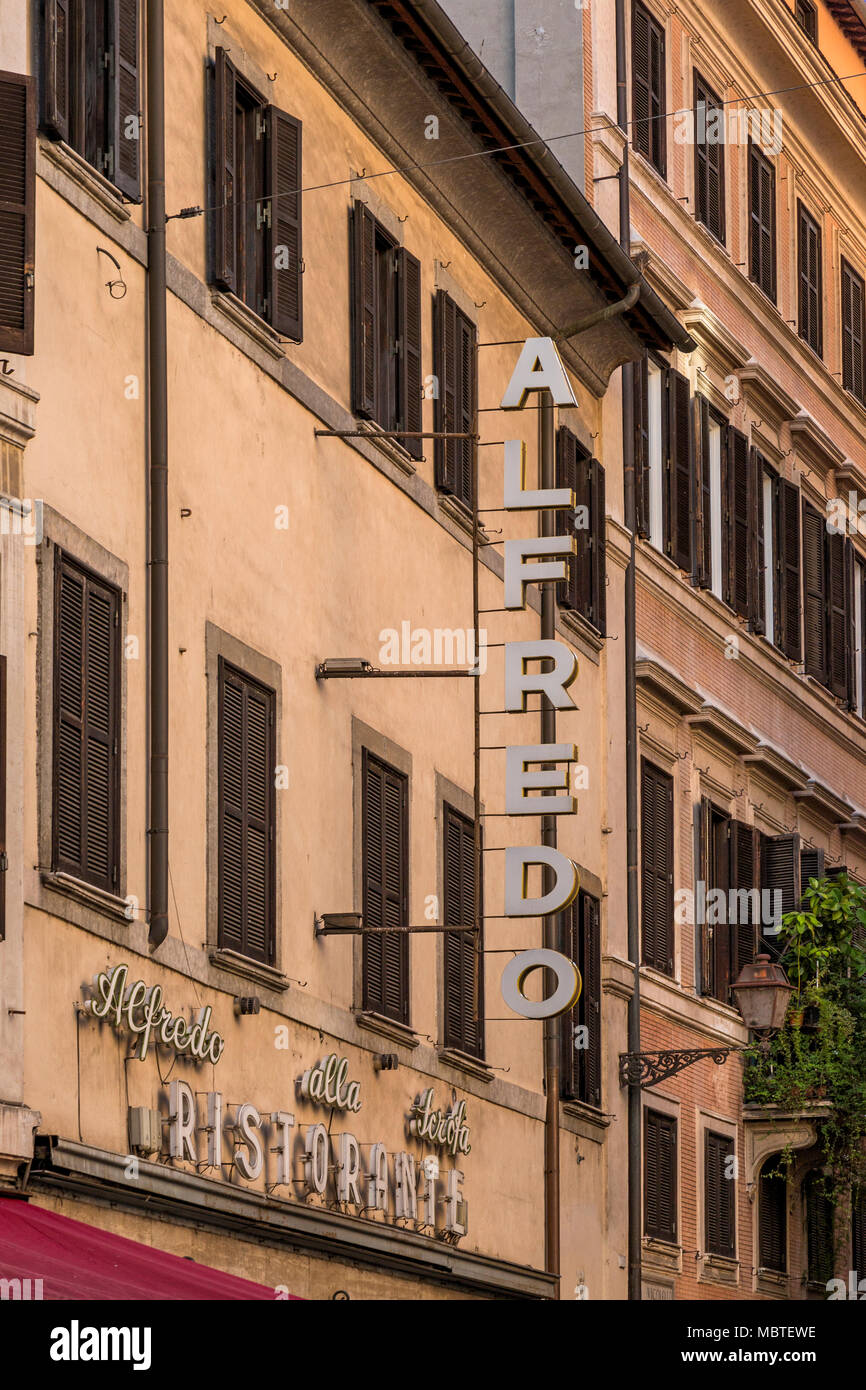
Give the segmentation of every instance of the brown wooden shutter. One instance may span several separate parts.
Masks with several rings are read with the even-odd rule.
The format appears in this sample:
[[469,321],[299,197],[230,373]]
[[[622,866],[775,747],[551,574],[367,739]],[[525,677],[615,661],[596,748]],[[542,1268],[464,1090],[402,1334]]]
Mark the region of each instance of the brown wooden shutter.
[[376,411],[376,355],[377,311],[376,287],[375,220],[364,203],[358,199],[353,209],[353,250],[352,271],[353,307],[353,409],[356,414],[372,418]]
[[632,10],[632,112],[634,147],[647,159],[651,159],[650,90],[650,34],[651,16],[641,3],[634,3]]
[[755,551],[753,482],[748,440],[744,433],[728,425],[726,437],[728,506],[728,568],[725,599],[741,617],[750,618],[755,561]]
[[749,179],[750,277],[772,302],[776,302],[776,175],[774,166],[759,150],[755,144],[749,143]]
[[[795,833],[771,837],[762,835],[760,841],[760,884],[762,892],[780,893],[780,915],[795,909],[800,899],[800,835]],[[780,954],[780,937],[771,929],[779,924],[778,918],[772,924],[764,920],[762,896],[762,948],[769,949],[775,958]],[[775,900],[772,896],[769,900],[769,908],[773,906]]]
[[240,213],[236,200],[236,70],[224,48],[217,48],[215,58],[215,159],[214,268],[215,280],[227,290],[234,292],[237,286],[237,224]]
[[852,1266],[857,1273],[858,1281],[866,1276],[866,1194],[862,1190],[857,1193],[852,1203]]
[[776,480],[777,496],[777,590],[779,595],[780,645],[786,656],[795,661],[801,660],[800,614],[801,610],[800,565],[800,498],[797,486],[780,477]]
[[[753,827],[738,821],[730,821],[730,844],[731,863],[730,868],[730,887],[738,893],[751,892],[759,887],[759,846],[758,833]],[[741,905],[742,899],[737,899],[737,920],[731,923],[731,982],[735,981],[744,966],[752,963],[755,957],[757,925],[753,910],[753,900],[750,896],[745,912]]]
[[591,527],[590,534],[591,556],[591,593],[589,618],[602,636],[606,634],[606,518],[605,470],[597,459],[593,458],[588,463],[590,490],[590,509]]
[[601,918],[599,901],[591,895],[581,893],[581,935],[579,965],[582,978],[582,1022],[588,1031],[588,1047],[577,1053],[581,1071],[581,1097],[587,1104],[599,1107],[601,1103],[601,1010],[602,998],[601,975]]
[[763,498],[764,460],[758,449],[752,446],[750,450],[750,463],[752,498],[752,505],[750,517],[750,543],[752,578],[750,602],[750,627],[755,633],[764,634],[766,630],[765,564],[769,563],[768,555],[769,548],[765,543]]
[[866,401],[866,357],[863,352],[866,341],[866,310],[863,303],[866,290],[863,280],[843,258],[841,268],[842,292],[842,339],[843,361],[843,387],[850,391],[862,402]]
[[[457,430],[457,305],[447,293],[441,289],[436,292],[434,307],[434,349],[435,371],[438,381],[438,394],[435,400],[435,431],[450,432]],[[455,441],[435,440],[435,455],[436,487],[453,494],[458,492],[460,483],[458,454],[453,445]]]
[[649,535],[649,447],[648,360],[645,356],[640,362],[632,364],[634,411],[635,512],[637,534],[643,538]]
[[641,764],[641,889],[643,962],[667,974],[673,974],[673,782],[671,777],[644,759]]
[[828,582],[827,587],[827,669],[829,689],[836,698],[848,703],[850,695],[851,653],[850,649],[853,569],[852,545],[843,534],[828,534],[825,526]]
[[644,1115],[644,1167],[645,1233],[652,1238],[669,1242],[677,1242],[677,1127],[675,1118],[647,1109]]
[[[695,74],[695,117],[696,121],[695,152],[696,218],[721,242],[725,242],[725,142],[710,143],[703,135],[712,126],[714,137],[716,133],[714,113],[719,110],[724,114],[724,108],[718,96]],[[705,125],[701,115],[702,108],[706,115]]]
[[113,126],[112,136],[115,154],[113,180],[118,188],[129,198],[136,201],[140,199],[140,166],[139,153],[141,149],[138,41],[139,37],[139,0],[114,0],[112,19],[114,28],[114,61],[111,103]]
[[824,519],[818,511],[804,499],[802,509],[803,543],[803,570],[805,665],[806,672],[825,685],[828,679],[827,658],[827,534]]
[[53,866],[113,892],[118,886],[119,805],[118,717],[120,669],[119,592],[58,554],[55,575],[55,615],[53,845]]
[[733,1179],[726,1175],[730,1160],[734,1154],[734,1142],[730,1137],[705,1131],[705,1191],[704,1196],[706,1252],[732,1258],[735,1252],[735,1185]]
[[798,201],[798,238],[799,334],[820,357],[823,351],[823,294],[822,233],[819,225],[806,210]]
[[270,308],[269,319],[274,328],[285,337],[300,342],[303,337],[303,308],[302,195],[302,122],[272,105],[268,109],[269,153],[269,177],[268,190],[271,200],[270,252],[266,280]]
[[0,75],[0,248],[0,349],[31,356],[34,348],[35,163],[36,133],[35,90],[32,77],[3,71]]
[[[422,428],[422,344],[421,317],[421,265],[419,260],[401,247],[398,253],[398,302],[399,324],[398,330],[400,367],[399,380],[399,416],[401,429],[420,432]],[[419,459],[423,456],[423,440],[406,438],[401,442],[412,457]]]
[[710,445],[709,441],[710,409],[708,399],[698,396],[692,400],[693,421],[692,430],[695,455],[695,487],[694,502],[695,524],[695,543],[693,573],[698,587],[710,588],[712,579],[711,547],[712,543],[712,522],[710,476]]
[[[362,798],[363,926],[382,928],[408,926],[408,778],[364,750],[362,774]],[[363,1007],[407,1024],[409,1015],[409,939],[405,931],[384,932],[380,934],[364,933],[362,951]]]
[[571,430],[561,425],[556,434],[556,487],[571,489],[574,494],[576,508],[585,508],[589,523],[587,529],[576,529],[574,515],[563,508],[555,513],[556,534],[572,537],[576,542],[576,552],[567,557],[567,579],[556,582],[557,602],[561,607],[578,612],[588,620],[590,604],[592,559],[590,540],[594,521],[591,506],[588,454]]
[[0,941],[5,940],[6,914],[6,878],[8,866],[6,831],[7,797],[7,663],[5,655],[0,655]]
[[[561,1029],[561,1095],[563,1099],[580,1100],[580,1068],[579,1053],[575,1046],[576,1029],[582,1024],[580,1006],[585,988],[584,981],[581,995],[573,1007],[563,1018]],[[562,948],[565,955],[577,964],[579,970],[581,923],[581,893],[561,914],[562,938]]]
[[809,879],[814,878],[819,879],[823,877],[825,872],[825,852],[823,848],[805,846],[801,849],[800,860],[800,887],[801,897],[805,895],[809,889]]
[[[700,943],[699,977],[701,995],[713,996],[715,983],[712,931],[707,920],[706,899],[710,870],[710,837],[712,817],[712,808],[709,798],[703,797],[694,806],[695,883],[696,926]],[[702,897],[704,904],[703,921],[697,921],[698,904]],[[703,883],[703,895],[699,888]]]
[[759,1180],[759,1268],[785,1273],[787,1269],[787,1184],[782,1176],[770,1176],[768,1171],[778,1166],[780,1156],[776,1155],[767,1160]]
[[[479,1057],[483,1055],[483,955],[479,952],[477,939],[472,932],[445,932],[444,937],[445,1026],[445,1046]],[[445,926],[471,924],[475,918],[474,884],[475,880],[474,823],[446,805],[444,811],[444,922]]]
[[807,1245],[807,1282],[825,1286],[834,1274],[834,1206],[824,1189],[821,1175],[814,1171],[808,1174],[803,1184],[803,1201],[805,1206]]
[[44,0],[43,38],[43,84],[41,120],[43,127],[59,138],[68,141],[70,137],[71,89],[71,56],[74,37],[71,10],[72,0]]
[[273,963],[275,952],[275,852],[274,847],[275,693],[220,659],[219,668],[218,782],[219,786],[219,944],[266,963]]
[[672,368],[669,376],[668,399],[668,438],[670,481],[670,520],[671,556],[680,568],[690,573],[692,568],[692,499],[694,468],[694,444],[690,403],[690,386],[688,378]]

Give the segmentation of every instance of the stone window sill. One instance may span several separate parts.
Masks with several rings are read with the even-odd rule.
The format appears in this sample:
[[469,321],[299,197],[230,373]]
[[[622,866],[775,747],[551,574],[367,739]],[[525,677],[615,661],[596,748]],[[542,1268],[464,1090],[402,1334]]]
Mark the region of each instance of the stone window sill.
[[454,521],[470,538],[472,534],[472,512],[460,499],[451,494],[441,492],[438,494],[440,507],[450,519]]
[[101,207],[120,223],[130,220],[129,206],[123,201],[122,195],[113,183],[91,165],[75,150],[63,141],[55,140],[42,136],[39,143],[39,148],[46,158],[69,177],[84,191],[97,201]]
[[214,289],[211,293],[211,300],[214,308],[250,338],[254,344],[276,359],[282,359],[285,355],[281,337],[269,324],[233,293]]
[[565,1113],[574,1117],[583,1119],[602,1128],[607,1128],[610,1124],[610,1116],[605,1112],[584,1102],[576,1100],[564,1100],[561,1105]]
[[597,653],[604,647],[605,641],[595,626],[576,611],[558,606],[557,611],[558,618],[566,632],[574,632]]
[[113,919],[125,922],[129,925],[134,919],[129,914],[129,905],[125,899],[113,894],[64,872],[47,871],[42,873],[41,880],[45,888],[69,898],[109,916]]
[[363,1011],[356,1014],[356,1021],[359,1027],[378,1034],[392,1041],[413,1049],[420,1045],[420,1039],[410,1027],[387,1017],[373,1012]]
[[739,1284],[739,1261],[733,1258],[712,1254],[706,1254],[703,1258],[699,1277],[700,1281],[730,1286]]
[[212,965],[225,972],[264,986],[270,990],[283,991],[289,988],[288,978],[278,969],[226,948],[218,948],[210,951],[209,958]]
[[443,1064],[454,1067],[486,1083],[493,1081],[493,1075],[488,1065],[481,1059],[456,1049],[442,1048],[439,1051],[439,1059]]
[[682,1251],[679,1245],[644,1236],[642,1262],[645,1267],[659,1271],[674,1272],[680,1272],[682,1267]]

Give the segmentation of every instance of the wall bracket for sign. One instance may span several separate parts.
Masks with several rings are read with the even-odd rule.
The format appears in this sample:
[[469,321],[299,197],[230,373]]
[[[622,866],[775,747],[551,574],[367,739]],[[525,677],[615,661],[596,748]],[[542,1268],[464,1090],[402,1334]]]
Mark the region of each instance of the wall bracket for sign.
[[364,925],[361,913],[325,913],[320,917],[314,915],[314,931],[316,936],[335,935],[366,935],[401,933],[426,933],[473,932],[477,929],[474,924],[440,926],[435,924],[386,926]]

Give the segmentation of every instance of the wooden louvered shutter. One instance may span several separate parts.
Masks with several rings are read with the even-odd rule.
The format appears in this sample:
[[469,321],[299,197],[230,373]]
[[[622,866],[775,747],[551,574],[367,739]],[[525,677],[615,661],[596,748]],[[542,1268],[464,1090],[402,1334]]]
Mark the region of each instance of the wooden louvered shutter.
[[353,319],[353,409],[359,416],[374,417],[376,412],[376,339],[377,327],[376,270],[376,223],[367,206],[358,199],[353,209]]
[[804,499],[802,509],[803,543],[803,566],[805,671],[826,685],[828,677],[827,662],[827,597],[826,586],[827,572],[826,529],[824,519],[816,509]]
[[864,307],[864,296],[866,292],[864,281],[844,259],[841,266],[842,313],[843,387],[850,391],[862,402],[866,402],[866,358],[863,353],[866,342],[866,311]]
[[[694,805],[695,868],[695,898],[696,904],[704,900],[703,921],[696,922],[700,936],[700,994],[712,997],[715,987],[715,974],[711,928],[707,920],[706,899],[710,869],[710,838],[712,818],[711,802],[706,796]],[[703,884],[703,895],[700,888]]]
[[858,1281],[866,1276],[866,1195],[860,1190],[852,1202],[852,1265],[857,1274]]
[[7,791],[7,664],[5,655],[0,655],[0,941],[5,940],[6,910],[6,875],[8,868],[6,833]]
[[827,534],[825,525],[827,561],[827,669],[829,689],[836,698],[848,703],[850,695],[851,653],[850,647],[853,569],[853,557],[851,542],[842,534]]
[[750,248],[750,277],[774,304],[776,299],[776,232],[775,209],[775,168],[760,152],[754,144],[749,143]]
[[227,290],[234,292],[237,285],[237,227],[239,212],[236,200],[236,70],[224,49],[217,47],[215,58],[215,197],[214,224],[214,279]]
[[677,565],[690,573],[692,568],[692,497],[694,466],[694,445],[690,401],[690,387],[688,378],[672,368],[669,375],[668,398],[669,413],[668,436],[670,483],[670,521],[671,555]]
[[600,1107],[601,1103],[601,925],[599,900],[587,894],[580,894],[580,956],[572,958],[578,960],[582,979],[581,1006],[582,1022],[588,1031],[588,1047],[576,1053],[580,1067],[580,1098],[587,1104]]
[[71,58],[74,39],[71,11],[71,0],[44,0],[43,39],[43,68],[42,125],[58,138],[68,141],[70,137],[71,77]]
[[[780,953],[780,938],[775,928],[779,926],[780,916],[795,909],[800,899],[800,835],[796,833],[773,837],[761,836],[760,847],[760,884],[762,893],[779,894],[779,911],[772,923],[768,923],[763,912],[763,895],[762,900],[762,946],[777,958]],[[771,896],[769,900],[770,910],[775,906],[777,899]]]
[[[787,1193],[785,1180],[780,1176],[771,1176],[764,1170],[759,1177],[759,1267],[784,1274],[787,1268]],[[780,1159],[778,1154],[766,1161],[765,1169],[773,1169]]]
[[643,962],[667,974],[673,974],[673,782],[670,776],[642,759],[641,770],[641,885]]
[[114,64],[111,103],[112,119],[112,136],[115,154],[113,180],[117,187],[129,198],[136,201],[140,199],[140,165],[139,154],[141,147],[138,41],[139,35],[139,0],[114,0],[113,10],[114,40]]
[[[563,1099],[580,1100],[580,1052],[575,1048],[576,1030],[581,1024],[581,1004],[586,986],[583,980],[581,994],[577,1002],[563,1019],[561,1030],[561,1095]],[[582,912],[582,893],[561,913],[563,953],[580,967],[580,935]]]
[[[695,152],[696,217],[721,242],[725,242],[725,175],[724,110],[718,97],[695,75],[695,99],[696,121]],[[720,111],[721,118],[717,123],[716,116]]]
[[219,944],[266,963],[273,963],[275,950],[274,767],[274,726],[275,694],[220,659],[219,670],[218,780],[219,784]]
[[732,1258],[735,1252],[735,1187],[733,1179],[726,1176],[730,1160],[734,1153],[734,1144],[731,1137],[705,1132],[705,1188],[704,1199],[705,1221],[705,1244],[706,1252]]
[[675,1118],[647,1109],[644,1116],[644,1170],[645,1230],[648,1237],[668,1242],[677,1242],[677,1139]]
[[[422,360],[421,307],[421,265],[419,260],[401,247],[398,252],[399,376],[399,418],[401,430],[421,432],[422,428]],[[411,456],[419,460],[423,455],[423,439],[407,438],[400,441]]]
[[765,542],[763,496],[764,458],[753,445],[750,450],[750,468],[752,495],[752,505],[750,517],[750,548],[752,555],[752,583],[750,603],[750,627],[755,633],[764,634],[767,628],[765,578],[765,565],[769,563],[767,546]]
[[590,498],[590,512],[591,580],[589,618],[602,636],[606,636],[606,513],[605,470],[596,458],[591,458],[588,463]]
[[[483,978],[480,965],[484,961],[473,932],[444,933],[445,1019],[445,1046],[476,1056],[483,1056]],[[475,920],[475,895],[474,828],[472,822],[446,805],[444,809],[444,925],[470,925]]]
[[823,352],[823,302],[822,234],[819,226],[802,205],[798,202],[798,272],[799,294],[799,334],[820,357]]
[[[435,432],[451,432],[458,430],[457,417],[457,306],[447,293],[441,289],[436,292],[434,307],[434,347],[435,373],[438,380],[438,394],[434,402]],[[457,441],[436,440],[434,449],[436,485],[442,490],[453,494],[458,492],[460,483],[458,454],[454,446]]]
[[[475,325],[458,309],[456,325],[457,368],[456,415],[456,429],[466,435],[474,433],[476,417],[476,386],[477,354]],[[457,495],[469,508],[472,503],[473,470],[476,463],[475,440],[466,437],[453,441],[458,461],[457,472],[459,483]]]
[[300,342],[303,337],[303,309],[302,194],[302,122],[272,105],[268,108],[269,154],[269,194],[271,201],[270,251],[266,279],[270,310],[269,319],[274,328],[285,337]]
[[751,472],[748,438],[736,428],[727,426],[727,443],[728,532],[726,602],[742,617],[749,618],[755,562],[753,478]]
[[709,439],[710,409],[708,399],[698,396],[692,400],[693,421],[692,430],[694,443],[695,473],[694,509],[695,517],[695,542],[693,574],[699,588],[711,587],[712,571],[711,557],[712,537],[712,521],[710,475],[710,446]]
[[53,822],[53,866],[113,892],[117,887],[119,826],[118,749],[118,715],[120,668],[119,593],[59,555],[55,579],[55,692]]
[[819,879],[823,877],[825,872],[825,850],[820,847],[808,847],[804,846],[801,850],[800,861],[800,885],[801,897],[805,895],[809,889],[809,879],[814,878]]
[[[408,927],[408,781],[406,777],[364,750],[362,777],[363,926],[376,928]],[[382,934],[364,933],[362,950],[363,1008],[407,1023],[409,1010],[408,965],[408,934],[404,931],[383,931]]]
[[651,17],[649,33],[649,69],[650,157],[654,166],[664,177],[666,173],[666,116],[665,93],[666,85],[665,62],[665,30]]
[[823,1188],[820,1175],[813,1172],[808,1175],[803,1184],[803,1194],[806,1218],[807,1250],[807,1282],[825,1285],[834,1276],[834,1206]]
[[781,478],[777,480],[777,581],[781,638],[781,650],[791,659],[797,661],[801,659],[800,615],[801,611],[800,568],[800,508],[799,489],[793,484]]
[[647,159],[651,159],[652,144],[650,120],[650,36],[651,16],[641,3],[634,3],[632,11],[632,110],[634,147]]
[[748,892],[749,898],[737,897],[736,919],[731,922],[731,983],[735,981],[743,967],[753,962],[756,950],[756,924],[751,893],[758,888],[759,852],[758,834],[753,827],[738,821],[731,821],[730,826],[731,835],[730,846],[731,857],[730,876],[730,887],[740,895]]
[[35,165],[36,131],[35,88],[31,77],[3,71],[0,75],[0,248],[0,349],[27,355],[33,354],[35,221]]
[[574,526],[574,514],[563,508],[555,513],[556,534],[568,536],[576,540],[576,552],[567,557],[567,578],[557,582],[557,601],[560,606],[580,613],[584,617],[589,618],[592,567],[591,536],[594,523],[589,482],[589,459],[585,450],[571,430],[563,426],[556,431],[556,487],[570,489],[574,492],[576,509],[583,507],[588,518],[588,527],[579,529]]
[[634,447],[636,531],[639,536],[647,537],[649,533],[649,442],[648,359],[646,357],[632,365],[634,410]]

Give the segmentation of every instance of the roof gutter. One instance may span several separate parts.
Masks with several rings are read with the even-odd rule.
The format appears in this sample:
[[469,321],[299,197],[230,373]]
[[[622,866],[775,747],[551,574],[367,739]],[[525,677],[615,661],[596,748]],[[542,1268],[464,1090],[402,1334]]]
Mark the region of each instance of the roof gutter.
[[687,354],[696,349],[697,343],[647,282],[637,267],[561,165],[544,140],[522,114],[435,0],[414,0],[413,9],[424,21],[446,53],[482,98],[515,136],[515,143],[524,146],[523,155],[534,163],[579,223],[590,251],[605,262],[611,274],[620,282],[624,290],[638,285],[637,300],[661,341],[659,345],[672,344]]

